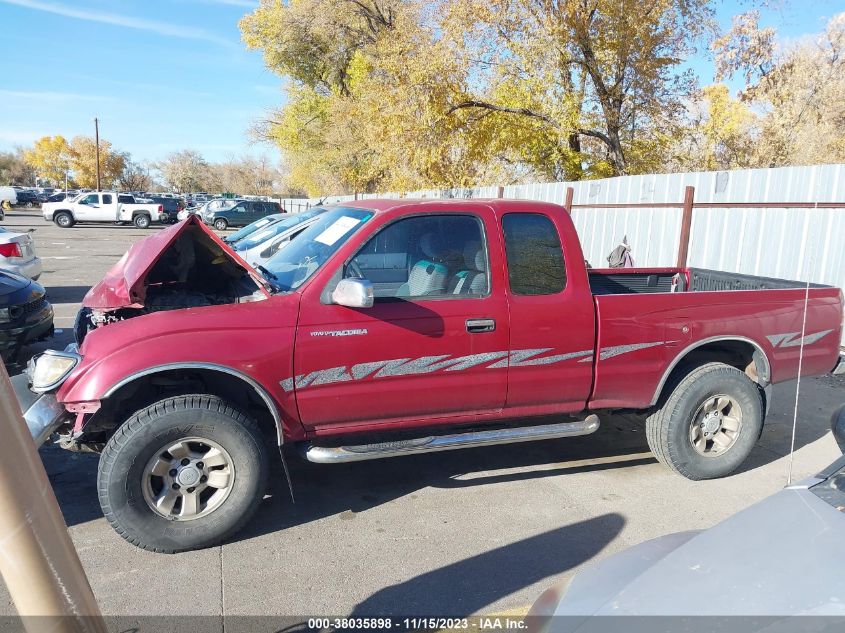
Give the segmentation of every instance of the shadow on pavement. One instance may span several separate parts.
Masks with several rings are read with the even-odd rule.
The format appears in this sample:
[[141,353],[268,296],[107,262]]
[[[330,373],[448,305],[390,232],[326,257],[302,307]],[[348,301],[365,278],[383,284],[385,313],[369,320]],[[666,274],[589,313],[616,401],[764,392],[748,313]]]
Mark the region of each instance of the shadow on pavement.
[[[297,503],[291,503],[283,472],[277,458],[272,468],[269,487],[271,495],[262,505],[255,517],[232,541],[244,540],[336,515],[352,517],[356,514],[428,488],[462,488],[637,466],[656,462],[649,452],[641,419],[628,415],[603,418],[600,430],[591,436],[461,450],[347,464],[322,465],[306,462],[290,447],[286,452]],[[83,523],[101,516],[96,490],[97,455],[72,453],[50,446],[41,449],[43,459],[68,525]],[[755,469],[788,454],[791,434],[784,424],[774,424],[764,429],[763,437],[739,472]],[[808,412],[799,423],[796,448],[812,443],[830,431],[827,411]]]
[[562,527],[491,550],[415,577],[403,582],[380,590],[356,606],[352,616],[379,616],[389,615],[418,616],[467,616],[477,612],[500,599],[542,580],[565,572],[591,559],[618,536],[625,524],[624,517],[615,513],[609,513]]
[[73,285],[75,286],[44,286],[47,293],[47,299],[53,304],[80,303],[90,288],[90,286]]

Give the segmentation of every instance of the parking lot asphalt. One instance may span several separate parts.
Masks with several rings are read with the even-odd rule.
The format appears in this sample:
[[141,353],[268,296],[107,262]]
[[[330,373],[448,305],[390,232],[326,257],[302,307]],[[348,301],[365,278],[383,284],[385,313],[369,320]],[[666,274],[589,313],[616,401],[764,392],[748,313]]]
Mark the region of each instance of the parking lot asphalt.
[[[600,430],[591,436],[340,465],[316,465],[295,460],[291,468],[297,503],[292,503],[278,468],[268,497],[248,527],[223,546],[179,555],[156,555],[133,547],[117,536],[103,519],[94,488],[98,455],[68,453],[55,447],[42,448],[41,455],[80,556],[103,612],[112,615],[207,615],[214,621],[224,615],[430,615],[516,612],[527,607],[545,588],[574,574],[582,566],[637,543],[671,532],[706,528],[782,488],[786,483],[795,382],[776,386],[771,410],[759,444],[737,474],[716,481],[691,482],[659,465],[649,453],[642,424],[634,416],[606,417]],[[61,229],[42,220],[38,210],[13,210],[1,226],[13,231],[35,228],[34,240],[44,264],[43,283],[56,310],[56,338],[26,350],[27,356],[44,347],[62,348],[71,340],[70,328],[83,295],[135,240],[151,233],[126,226],[95,225]],[[803,380],[793,476],[806,477],[832,462],[840,454],[829,430],[829,415],[843,400],[843,380],[829,376]],[[15,614],[5,588],[0,586],[0,616]]]

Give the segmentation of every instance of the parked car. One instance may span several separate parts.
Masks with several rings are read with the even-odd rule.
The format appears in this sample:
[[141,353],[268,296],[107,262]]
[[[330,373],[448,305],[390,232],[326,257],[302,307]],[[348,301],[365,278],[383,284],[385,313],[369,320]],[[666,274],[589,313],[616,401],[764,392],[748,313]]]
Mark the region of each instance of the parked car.
[[177,221],[178,214],[186,207],[184,200],[179,198],[152,196],[152,201],[163,206],[164,211],[167,215],[167,219],[164,222],[172,223]]
[[[231,244],[240,240],[266,226],[284,216],[284,214],[271,214],[262,217],[246,226],[241,228],[229,235],[222,236],[223,242]],[[199,214],[204,221],[205,215],[205,211]]]
[[16,205],[18,200],[17,195],[17,191],[14,187],[8,186],[0,186],[0,204],[5,202],[12,206]]
[[6,270],[0,270],[0,356],[4,362],[14,360],[23,345],[52,336],[53,330],[53,309],[47,300],[44,288],[36,282],[25,277]]
[[30,189],[21,189],[17,191],[17,205],[31,208],[39,204],[38,193]]
[[[533,605],[528,618],[537,633],[565,633],[598,629],[590,624],[602,624],[602,631],[628,631],[633,616],[645,621],[647,616],[673,616],[669,618],[649,618],[649,631],[712,631],[717,629],[753,632],[779,630],[841,630],[845,581],[841,572],[841,561],[845,560],[845,457],[841,457],[818,474],[786,488],[709,529],[670,534],[636,545],[584,568],[571,579],[544,592]],[[833,416],[833,430],[841,447],[845,444],[845,436],[836,429],[841,410]],[[830,628],[820,626],[823,616],[839,616],[829,619]],[[794,621],[785,620],[791,616],[805,616]],[[726,616],[734,618],[730,626]]]
[[62,202],[66,200],[70,200],[78,195],[76,192],[67,191],[69,192],[60,192],[54,193],[49,196],[45,202],[49,203],[54,202]]
[[10,232],[0,227],[0,269],[35,280],[42,274],[42,260],[36,256],[34,243],[29,233]]
[[286,246],[316,220],[318,215],[326,210],[318,206],[308,211],[300,214],[275,214],[267,217],[276,219],[264,228],[236,242],[230,242],[231,247],[248,263],[253,266],[257,266],[269,259]]
[[268,215],[282,213],[282,209],[278,203],[241,200],[229,209],[209,210],[203,217],[203,221],[220,231],[233,227],[244,227],[259,219]]
[[[246,264],[195,216],[135,244],[86,295],[74,329],[78,348],[35,357],[29,377],[33,390],[44,395],[24,416],[35,439],[57,431],[65,448],[102,450],[97,487],[106,518],[128,542],[154,551],[176,552],[218,543],[244,525],[263,497],[270,453],[262,437],[270,432],[280,445],[297,445],[307,460],[324,465],[468,447],[586,435],[599,429],[599,414],[623,409],[646,413],[647,440],[658,460],[689,479],[727,476],[745,460],[761,433],[771,384],[841,369],[842,294],[838,288],[797,282],[691,268],[587,270],[574,225],[564,207],[530,200],[426,200],[370,200],[329,208],[294,241],[257,269]],[[796,348],[804,341],[801,369]]]
[[77,223],[92,222],[131,222],[138,228],[146,229],[154,222],[167,222],[169,218],[161,204],[152,203],[142,204],[135,202],[134,197],[111,191],[83,194],[72,200],[46,204],[42,207],[44,220],[53,222],[62,228],[70,228]]

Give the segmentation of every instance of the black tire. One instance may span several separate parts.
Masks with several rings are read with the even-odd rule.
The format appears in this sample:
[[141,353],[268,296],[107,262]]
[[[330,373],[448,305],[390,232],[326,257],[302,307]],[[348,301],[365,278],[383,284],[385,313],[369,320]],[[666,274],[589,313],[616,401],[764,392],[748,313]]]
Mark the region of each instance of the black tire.
[[70,228],[74,226],[75,222],[74,218],[70,213],[65,211],[62,211],[55,214],[53,219],[55,224],[61,228]]
[[149,215],[143,214],[137,214],[133,219],[133,223],[137,228],[142,229],[148,229],[151,224],[151,219]]
[[[267,450],[258,423],[218,397],[205,395],[188,395],[164,399],[134,414],[120,427],[105,445],[98,467],[98,495],[104,515],[118,534],[134,545],[150,551],[165,553],[174,553],[213,546],[240,530],[252,517],[264,495],[268,469]],[[168,518],[153,510],[145,497],[146,473],[149,463],[174,443],[185,438],[200,438],[217,444],[227,452],[232,462],[231,489],[223,501],[209,513],[187,520]]]
[[219,231],[225,231],[228,227],[228,221],[224,218],[215,219],[213,224],[215,229]]
[[[690,370],[662,400],[658,408],[646,419],[646,433],[649,446],[657,459],[681,475],[692,480],[712,479],[728,475],[739,467],[749,455],[761,433],[764,419],[764,405],[760,387],[744,373],[738,369],[721,363],[709,363]],[[693,425],[701,426],[700,418],[702,407],[720,395],[724,395],[734,400],[739,409],[741,423],[731,444],[723,452],[711,455],[703,454],[694,448],[691,436]]]

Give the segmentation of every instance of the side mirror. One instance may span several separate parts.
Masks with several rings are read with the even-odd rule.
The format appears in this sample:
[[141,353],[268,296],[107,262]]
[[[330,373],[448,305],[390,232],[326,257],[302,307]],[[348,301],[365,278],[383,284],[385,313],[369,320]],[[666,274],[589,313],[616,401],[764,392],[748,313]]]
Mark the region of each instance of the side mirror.
[[841,452],[845,453],[845,405],[842,405],[833,415],[831,421],[831,429],[839,447]]
[[374,295],[372,283],[365,279],[349,278],[351,279],[342,279],[332,293],[332,300],[335,304],[353,308],[369,308],[373,306],[374,300]]

